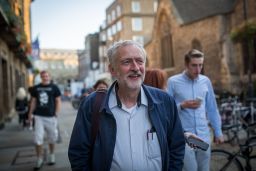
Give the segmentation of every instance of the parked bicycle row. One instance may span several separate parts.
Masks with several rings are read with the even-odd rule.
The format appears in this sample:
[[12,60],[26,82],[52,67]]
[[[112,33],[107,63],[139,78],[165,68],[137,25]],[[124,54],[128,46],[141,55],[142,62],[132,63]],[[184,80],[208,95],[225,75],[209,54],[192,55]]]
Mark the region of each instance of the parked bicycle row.
[[[222,128],[224,135],[225,141],[229,143],[236,144],[238,144],[241,139],[248,138],[254,135],[255,135],[256,131],[256,98],[248,98],[243,102],[241,102],[237,96],[230,96],[226,98],[219,99],[219,111],[221,116],[222,122]],[[245,134],[241,134],[241,131],[245,132],[243,133]],[[242,135],[242,137],[240,136],[238,135]]]
[[252,136],[254,137],[247,138],[245,142],[246,143],[239,143],[238,150],[234,152],[229,151],[222,149],[212,149],[211,156],[211,171],[251,171],[256,170],[256,157],[255,153],[256,141],[256,136]]

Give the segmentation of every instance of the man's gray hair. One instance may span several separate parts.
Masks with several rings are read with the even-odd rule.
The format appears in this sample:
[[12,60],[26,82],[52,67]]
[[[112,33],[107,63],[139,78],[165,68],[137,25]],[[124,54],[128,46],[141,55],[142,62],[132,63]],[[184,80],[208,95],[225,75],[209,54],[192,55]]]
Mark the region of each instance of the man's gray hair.
[[115,42],[107,51],[107,56],[109,60],[110,64],[114,64],[116,58],[118,54],[117,53],[117,52],[120,47],[124,47],[130,45],[132,45],[136,47],[140,50],[142,54],[146,61],[146,52],[142,45],[137,42],[136,42],[132,40],[120,40],[122,41]]

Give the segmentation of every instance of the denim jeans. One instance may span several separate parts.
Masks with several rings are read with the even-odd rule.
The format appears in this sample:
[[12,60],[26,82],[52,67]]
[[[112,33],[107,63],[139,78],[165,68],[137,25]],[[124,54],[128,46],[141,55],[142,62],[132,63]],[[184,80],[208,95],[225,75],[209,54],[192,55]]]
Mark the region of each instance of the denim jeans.
[[207,151],[203,151],[199,149],[194,149],[190,148],[186,143],[185,151],[184,164],[183,171],[209,171],[210,163],[210,154],[211,150],[210,145]]

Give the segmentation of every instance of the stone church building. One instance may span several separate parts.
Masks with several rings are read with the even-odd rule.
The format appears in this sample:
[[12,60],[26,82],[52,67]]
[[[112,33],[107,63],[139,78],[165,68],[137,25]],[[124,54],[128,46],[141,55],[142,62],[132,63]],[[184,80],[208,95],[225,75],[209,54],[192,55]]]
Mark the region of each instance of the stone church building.
[[148,54],[148,67],[158,67],[166,70],[169,76],[182,72],[184,69],[184,54],[188,51],[193,48],[203,51],[205,55],[205,60],[203,74],[207,75],[211,80],[215,90],[227,90],[236,93],[241,93],[242,89],[247,87],[248,80],[256,81],[256,1],[254,0],[168,0],[159,0],[159,4],[155,20],[151,41],[145,45],[146,50]]

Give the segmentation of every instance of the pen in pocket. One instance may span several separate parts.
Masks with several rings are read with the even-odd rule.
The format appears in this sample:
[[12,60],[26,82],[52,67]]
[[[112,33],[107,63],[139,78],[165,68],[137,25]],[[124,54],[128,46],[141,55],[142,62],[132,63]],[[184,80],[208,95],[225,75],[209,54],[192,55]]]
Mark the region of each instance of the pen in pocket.
[[154,136],[155,130],[153,126],[151,129],[147,131],[147,140],[151,139],[152,141],[154,138]]

